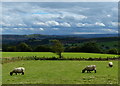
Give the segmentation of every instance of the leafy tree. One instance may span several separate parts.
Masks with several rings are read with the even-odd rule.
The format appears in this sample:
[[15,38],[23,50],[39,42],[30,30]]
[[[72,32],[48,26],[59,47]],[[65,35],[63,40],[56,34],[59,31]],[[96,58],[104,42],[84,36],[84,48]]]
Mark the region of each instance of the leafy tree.
[[102,44],[101,46],[104,47],[106,46]]
[[104,48],[109,49],[111,48],[107,46]]
[[62,52],[64,52],[64,48],[62,43],[58,40],[51,40],[52,44],[52,45],[51,49],[53,53],[55,53],[60,57],[58,58],[62,58]]
[[7,47],[7,51],[10,52],[16,52],[16,46],[9,46],[11,47]]
[[81,46],[81,50],[82,52],[95,53],[101,53],[101,49],[97,43],[93,41],[85,43]]
[[2,44],[2,51],[5,51],[6,52],[9,45],[6,44]]
[[118,50],[115,48],[110,49],[108,50],[108,54],[118,54]]
[[36,46],[37,47],[33,50],[36,52],[50,52],[50,47],[45,45],[40,45]]
[[116,44],[112,46],[117,47],[119,46]]
[[81,52],[81,47],[79,46],[72,46],[65,49],[69,52]]
[[22,52],[27,52],[32,51],[32,48],[28,45],[25,43],[24,42],[20,43],[17,47],[17,51]]

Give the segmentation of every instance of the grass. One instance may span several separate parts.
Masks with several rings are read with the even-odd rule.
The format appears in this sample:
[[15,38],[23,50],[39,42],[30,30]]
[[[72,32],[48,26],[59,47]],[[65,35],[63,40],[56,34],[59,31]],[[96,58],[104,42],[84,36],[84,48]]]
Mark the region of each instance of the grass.
[[[97,42],[97,44],[101,46],[104,45],[104,47],[108,46],[110,48],[118,48],[118,42],[119,41],[106,41],[104,42],[100,41],[102,42]],[[76,46],[82,46],[85,42],[81,43],[78,43],[68,44],[68,46],[73,46],[71,45]],[[117,46],[115,46],[116,44]]]
[[0,64],[0,85],[2,85],[2,64]]
[[[113,68],[109,68],[107,67],[108,61],[20,61],[18,62],[14,62],[3,64],[2,69],[3,67],[2,74],[3,74],[2,78],[3,84],[117,84],[118,82],[118,61],[111,61],[114,63],[114,67]],[[16,75],[10,76],[9,73],[12,69],[20,66],[21,66],[25,67],[26,71],[25,70],[25,75]],[[97,66],[97,73],[91,72],[93,73],[81,73],[81,71],[85,66],[93,64]]]
[[113,48],[116,46],[113,45],[117,45],[116,47],[118,47],[118,43],[118,41],[109,41],[111,42],[107,41],[109,42],[101,42],[98,44],[106,46]]
[[[41,57],[55,57],[53,56],[58,57],[56,54],[50,52],[2,52],[2,57],[30,57],[34,56]],[[90,58],[97,58],[102,57],[100,58],[114,57],[119,55],[106,54],[102,54],[92,53],[69,53],[65,52],[61,54],[64,56],[62,57],[69,58],[80,58],[81,57],[88,58],[92,57]]]

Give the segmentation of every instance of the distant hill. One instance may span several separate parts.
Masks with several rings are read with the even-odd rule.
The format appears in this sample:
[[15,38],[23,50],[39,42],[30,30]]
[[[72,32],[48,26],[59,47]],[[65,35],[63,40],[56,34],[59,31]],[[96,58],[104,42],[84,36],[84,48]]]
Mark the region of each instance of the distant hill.
[[73,37],[77,37],[90,38],[95,38],[108,37],[118,37],[118,34],[80,34],[78,35],[72,35]]
[[[37,34],[34,34],[30,35],[2,35],[2,43],[5,44],[11,44],[9,45],[13,44],[11,45],[18,44],[20,42],[28,42],[29,45],[29,43],[32,44],[37,44],[35,43],[40,44],[42,43],[43,44],[50,40],[51,39],[59,39],[64,40],[69,39],[70,41],[72,37],[73,39],[73,36],[63,35],[65,36],[61,35],[45,35]],[[82,37],[75,37],[74,35],[74,38],[79,38],[79,39]]]
[[[7,39],[14,40],[18,39],[21,40],[25,40],[31,38],[41,39],[48,38],[62,38],[71,37],[84,38],[95,38],[108,37],[118,37],[118,34],[86,34],[72,35],[44,35],[38,34],[24,35],[11,35],[7,34],[9,35],[2,35],[2,39]],[[0,36],[1,36],[1,35],[0,34]]]
[[2,35],[2,48],[9,49],[9,46],[14,46],[12,47],[16,46],[22,42],[26,43],[27,44],[33,48],[33,49],[39,45],[49,46],[50,44],[50,40],[52,40],[56,39],[62,42],[66,50],[68,52],[67,50],[73,48],[77,46],[78,47],[82,46],[85,42],[95,41],[101,48],[101,49],[105,49],[102,51],[107,52],[107,50],[113,48],[117,48],[119,47],[118,42],[119,39],[120,41],[120,37],[119,37],[116,35],[106,35],[108,34],[104,35],[101,34],[97,35],[99,34],[95,35],[91,34],[92,35],[88,34],[90,35],[45,35],[37,34],[33,34],[31,35]]
[[89,41],[93,41],[102,42],[100,41],[104,42],[107,41],[105,42],[115,41],[119,40],[119,38],[117,34],[90,34],[74,35],[46,35],[36,34],[32,34],[30,35],[2,35],[2,43],[4,44],[15,45],[21,42],[26,42],[28,44],[33,45],[48,44],[49,42],[49,40],[56,39],[57,39],[64,43],[64,44],[73,43],[79,43]]

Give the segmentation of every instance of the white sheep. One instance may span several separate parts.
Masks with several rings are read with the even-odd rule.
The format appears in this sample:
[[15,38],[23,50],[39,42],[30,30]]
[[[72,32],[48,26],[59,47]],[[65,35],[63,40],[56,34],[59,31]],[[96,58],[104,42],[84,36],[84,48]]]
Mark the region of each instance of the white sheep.
[[22,73],[23,76],[24,74],[25,68],[23,67],[20,67],[16,68],[10,72],[11,77],[12,76],[14,72],[17,76],[17,73]]
[[94,70],[96,74],[96,65],[90,65],[86,67],[82,70],[82,72],[83,74],[86,70],[88,74],[88,72],[91,73],[90,71],[93,71]]
[[113,67],[113,62],[109,62],[108,65],[109,67]]

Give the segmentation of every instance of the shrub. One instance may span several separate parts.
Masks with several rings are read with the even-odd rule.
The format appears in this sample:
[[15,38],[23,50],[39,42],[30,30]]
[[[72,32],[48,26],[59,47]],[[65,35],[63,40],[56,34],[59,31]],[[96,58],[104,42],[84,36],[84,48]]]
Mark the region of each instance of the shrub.
[[115,48],[110,49],[108,50],[108,54],[118,54],[118,50]]

